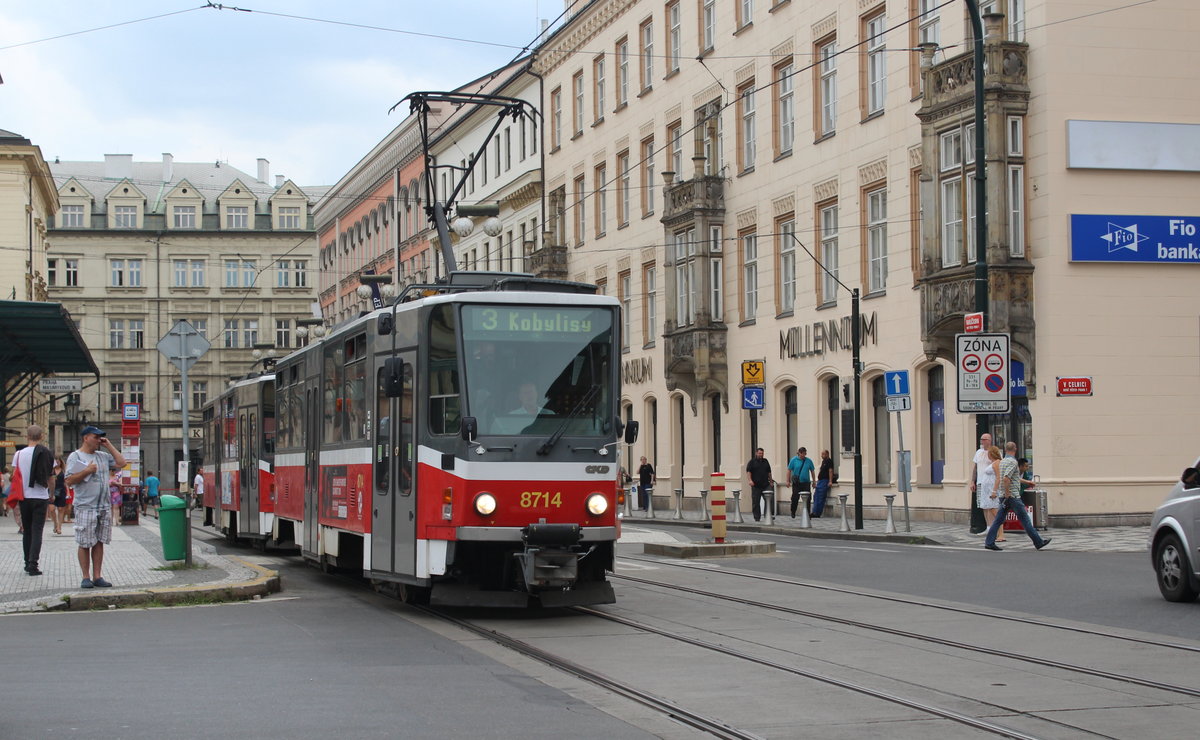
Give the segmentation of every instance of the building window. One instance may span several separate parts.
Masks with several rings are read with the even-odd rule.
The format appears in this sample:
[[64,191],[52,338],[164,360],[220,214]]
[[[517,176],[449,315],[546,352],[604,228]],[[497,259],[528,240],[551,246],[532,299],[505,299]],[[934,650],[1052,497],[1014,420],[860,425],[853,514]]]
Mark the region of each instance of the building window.
[[129,403],[137,404],[142,408],[145,404],[145,386],[144,382],[133,381],[129,383]]
[[61,207],[60,215],[61,227],[66,228],[72,228],[83,227],[84,223],[84,205],[65,205]]
[[607,170],[606,165],[601,165],[595,168],[595,218],[596,222],[595,226],[596,236],[601,237],[606,233],[607,209]]
[[584,84],[582,71],[578,71],[574,76],[572,81],[573,97],[573,136],[578,136],[582,134],[584,115]]
[[173,381],[172,386],[171,409],[175,411],[182,411],[182,381]]
[[647,19],[640,25],[641,53],[641,91],[645,92],[651,89],[653,78],[653,24],[651,19]]
[[739,30],[753,23],[753,0],[737,0],[737,25]]
[[[256,266],[254,261],[226,260],[225,267],[225,287],[234,288],[238,287],[248,288],[253,287],[256,276]],[[239,273],[241,277],[241,282],[239,287]]]
[[110,382],[109,387],[109,412],[120,412],[125,401],[125,386],[124,382]]
[[131,319],[129,322],[129,347],[132,349],[144,349],[145,345],[145,322],[141,319]]
[[177,229],[192,229],[196,228],[196,206],[175,206],[173,209],[173,226]]
[[886,390],[884,384],[884,379],[881,375],[871,382],[874,436],[874,484],[886,484],[890,482],[891,441],[889,414],[886,407]]
[[649,346],[655,343],[657,332],[656,299],[657,301],[656,268],[654,264],[643,267],[643,293],[644,305],[643,316],[644,346]]
[[755,320],[758,302],[758,278],[757,263],[758,257],[757,238],[755,233],[744,233],[739,235],[739,240],[742,252],[743,276],[743,288],[744,298],[742,308],[742,317],[743,321]]
[[197,319],[192,319],[191,322],[192,326],[201,337],[207,338],[207,318],[199,318]]
[[277,280],[276,287],[283,288],[295,287],[300,288],[307,287],[306,266],[307,260],[292,260],[282,259],[277,262]]
[[208,381],[192,381],[192,404],[191,408],[196,409],[200,409],[207,403],[208,397]]
[[248,319],[242,321],[243,327],[243,332],[244,346],[248,348],[259,342],[259,323],[257,319]]
[[622,306],[622,349],[626,350],[630,348],[632,328],[632,303],[631,276],[629,272],[623,272],[618,279],[618,287],[619,293],[618,298]]
[[109,338],[108,349],[124,349],[124,339],[125,324],[124,320],[119,320],[109,319]]
[[586,220],[585,203],[586,193],[585,178],[580,176],[574,180],[575,192],[575,198],[574,207],[575,217],[574,221],[575,239],[577,246],[584,244],[586,233]]
[[238,343],[239,333],[238,335],[239,324],[238,320],[234,319],[224,319],[223,348],[236,348],[240,345]]
[[226,228],[231,229],[246,229],[249,225],[248,219],[249,215],[247,206],[228,206],[226,212]]
[[64,260],[64,285],[67,287],[79,287],[79,260],[68,258]]
[[937,207],[942,263],[944,267],[976,261],[974,225],[976,221],[975,207],[974,166],[974,123],[940,133],[938,138],[939,200]]
[[112,259],[110,262],[112,287],[142,287],[142,259]]
[[723,314],[724,312],[723,299],[723,260],[719,257],[710,257],[710,271],[711,303],[710,310],[713,321],[724,322]]
[[682,126],[681,121],[676,121],[667,126],[667,137],[669,145],[670,166],[675,175],[675,181],[679,182],[684,179],[683,166],[683,157]]
[[627,38],[622,38],[616,44],[617,78],[617,92],[616,105],[618,109],[625,106],[628,102],[629,64],[629,46]]
[[790,61],[776,68],[776,136],[776,156],[781,156],[792,152],[795,137],[794,68]]
[[173,287],[187,287],[188,283],[188,264],[187,260],[174,260],[173,265]]
[[930,484],[939,484],[943,481],[946,452],[945,438],[944,369],[940,364],[931,368],[927,373],[928,391],[928,417],[930,436],[929,440],[930,462]]
[[739,109],[738,113],[740,122],[738,134],[739,142],[739,170],[745,172],[753,169],[755,160],[755,132],[756,128],[755,115],[755,92],[753,79],[739,90]]
[[618,191],[617,195],[618,219],[619,228],[628,225],[630,212],[630,197],[631,179],[628,150],[624,150],[617,155],[618,177]]
[[776,232],[779,236],[778,252],[779,256],[779,277],[778,281],[780,293],[780,313],[788,313],[794,311],[796,295],[796,243],[793,237],[795,230],[795,220],[790,216],[776,223]]
[[1023,174],[1023,165],[1010,165],[1008,169],[1008,191],[1010,256],[1020,258],[1025,257],[1024,195]]
[[504,131],[504,171],[507,172],[511,170],[511,127],[506,127]]
[[963,181],[961,177],[953,177],[940,182],[940,218],[942,246],[942,266],[946,267],[960,264],[963,247]]
[[291,319],[275,319],[275,347],[285,349],[290,347],[292,332]]
[[127,228],[131,229],[137,227],[137,218],[138,208],[135,206],[115,206],[114,211],[113,228]]
[[867,254],[868,260],[868,292],[872,293],[886,290],[887,266],[887,188],[880,188],[866,193]]
[[884,110],[886,94],[886,49],[884,37],[885,27],[885,17],[883,12],[865,20],[864,24],[866,73],[866,106],[865,117],[880,113]]
[[[556,150],[560,148],[562,140],[562,93],[561,88],[555,88],[551,94],[551,139],[552,149]],[[486,170],[484,174],[486,184]]]
[[301,211],[300,207],[282,206],[278,208],[279,229],[297,230],[301,228]]
[[838,208],[837,203],[820,206],[819,214],[820,253],[823,269],[821,273],[822,303],[831,304],[836,302],[839,254],[838,237]]
[[696,245],[694,228],[674,233],[674,258],[676,301],[676,324],[680,326],[690,325],[694,322],[696,307],[696,293],[699,288],[698,262],[696,258]]
[[190,264],[191,282],[191,287],[203,287],[205,284],[205,260],[191,260]]
[[606,109],[606,93],[605,60],[603,54],[595,58],[593,64],[593,94],[594,122],[598,123],[603,120],[604,112]]
[[678,72],[680,68],[681,42],[681,25],[679,0],[674,0],[666,6],[666,18],[667,32],[666,37],[667,53],[666,66],[668,75]]
[[701,53],[713,51],[715,45],[716,0],[702,0],[701,15]]
[[817,50],[818,95],[816,97],[817,106],[816,117],[818,138],[832,135],[836,130],[837,108],[837,55],[836,40],[832,38],[818,43]]
[[641,185],[642,191],[642,197],[643,217],[653,215],[655,208],[655,164],[654,159],[655,153],[653,136],[642,141],[641,146],[642,159],[641,163],[642,177]]

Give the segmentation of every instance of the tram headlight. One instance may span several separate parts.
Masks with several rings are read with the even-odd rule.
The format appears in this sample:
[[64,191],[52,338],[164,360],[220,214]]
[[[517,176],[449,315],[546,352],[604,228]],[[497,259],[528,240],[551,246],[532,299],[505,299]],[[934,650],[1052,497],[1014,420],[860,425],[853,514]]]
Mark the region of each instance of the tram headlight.
[[587,510],[591,515],[596,516],[604,514],[608,509],[609,503],[606,497],[600,493],[592,493],[586,500],[586,506]]
[[474,498],[474,508],[477,513],[482,516],[489,516],[493,514],[497,507],[497,502],[495,498],[492,494],[485,492],[481,492]]

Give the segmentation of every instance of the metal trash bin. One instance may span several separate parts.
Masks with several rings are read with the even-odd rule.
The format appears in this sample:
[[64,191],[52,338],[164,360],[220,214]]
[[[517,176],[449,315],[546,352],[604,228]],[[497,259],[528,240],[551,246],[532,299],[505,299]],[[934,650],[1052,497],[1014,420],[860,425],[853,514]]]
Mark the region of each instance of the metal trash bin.
[[185,500],[177,496],[167,495],[161,495],[159,520],[160,536],[165,560],[186,560],[186,547],[187,506]]

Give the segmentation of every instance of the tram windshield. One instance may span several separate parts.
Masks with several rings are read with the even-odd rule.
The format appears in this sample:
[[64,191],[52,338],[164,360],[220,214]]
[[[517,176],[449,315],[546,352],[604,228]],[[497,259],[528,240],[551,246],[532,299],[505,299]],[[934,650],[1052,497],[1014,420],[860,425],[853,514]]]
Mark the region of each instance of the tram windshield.
[[465,305],[462,309],[462,330],[467,402],[464,414],[476,417],[480,435],[550,435],[562,427],[565,435],[590,436],[606,435],[612,431],[614,409],[613,332],[613,309],[596,307],[496,305]]

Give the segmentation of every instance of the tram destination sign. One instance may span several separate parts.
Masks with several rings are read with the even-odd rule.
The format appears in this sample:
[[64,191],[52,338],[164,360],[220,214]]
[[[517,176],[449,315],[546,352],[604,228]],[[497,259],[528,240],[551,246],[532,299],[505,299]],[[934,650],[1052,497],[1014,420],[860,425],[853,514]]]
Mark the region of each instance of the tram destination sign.
[[1010,409],[1010,340],[1009,335],[996,333],[956,334],[957,407],[958,413],[1007,413]]
[[564,307],[491,306],[466,306],[463,311],[465,336],[477,339],[500,335],[528,334],[553,335],[594,336],[611,325],[611,313],[603,309]]

